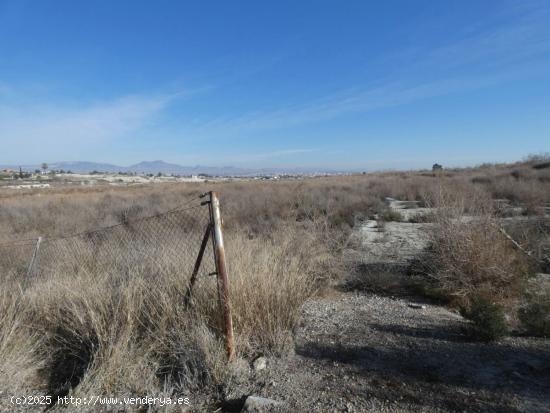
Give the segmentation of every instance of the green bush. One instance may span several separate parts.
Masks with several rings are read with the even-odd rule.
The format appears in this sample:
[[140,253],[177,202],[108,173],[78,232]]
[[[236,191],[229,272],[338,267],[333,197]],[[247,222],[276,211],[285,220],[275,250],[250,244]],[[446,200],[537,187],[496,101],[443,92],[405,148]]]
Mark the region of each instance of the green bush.
[[539,294],[529,294],[527,297],[527,305],[519,311],[519,318],[527,333],[534,336],[545,337],[550,337],[550,289],[547,290]]
[[504,336],[508,333],[508,330],[503,310],[501,306],[482,297],[476,297],[472,299],[470,308],[462,311],[463,315],[464,316],[472,321],[471,335],[476,339],[482,341],[491,341],[496,340]]

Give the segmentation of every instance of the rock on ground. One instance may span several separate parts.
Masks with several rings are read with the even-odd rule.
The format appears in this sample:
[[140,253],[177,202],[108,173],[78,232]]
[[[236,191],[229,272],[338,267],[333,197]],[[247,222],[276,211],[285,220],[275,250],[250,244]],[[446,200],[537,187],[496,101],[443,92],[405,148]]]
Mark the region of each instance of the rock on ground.
[[276,411],[274,409],[281,407],[281,403],[275,400],[257,396],[248,396],[241,411],[243,413],[260,413]]

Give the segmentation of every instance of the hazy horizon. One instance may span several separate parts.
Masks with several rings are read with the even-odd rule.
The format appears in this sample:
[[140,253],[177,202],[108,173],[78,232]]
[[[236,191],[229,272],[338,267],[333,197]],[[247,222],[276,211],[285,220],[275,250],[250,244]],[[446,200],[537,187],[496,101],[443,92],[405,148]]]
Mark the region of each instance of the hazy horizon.
[[76,3],[67,1],[35,2],[0,0],[0,164],[8,165],[84,161],[128,165],[154,158],[181,165],[231,166],[243,168],[299,168],[343,170],[424,169],[437,162],[450,167],[473,166],[486,162],[513,162],[529,154],[550,151],[550,3],[542,1],[390,2],[282,2],[261,4],[254,2],[204,4],[113,2]]
[[[66,169],[69,164],[93,164],[95,169],[101,172],[100,165],[107,165],[117,168],[121,168],[121,172],[127,169],[143,164],[150,164],[161,163],[186,168],[205,168],[205,173],[207,168],[224,170],[231,168],[242,171],[267,171],[272,170],[277,172],[292,171],[308,173],[309,172],[359,173],[364,172],[371,172],[429,170],[435,163],[442,164],[437,161],[423,164],[418,161],[418,166],[404,167],[392,167],[390,162],[385,162],[382,167],[376,167],[375,164],[367,165],[362,168],[333,168],[321,166],[277,166],[243,167],[229,164],[223,165],[189,164],[181,164],[169,162],[162,160],[144,160],[130,164],[120,164],[108,162],[99,162],[87,160],[81,160],[79,161],[65,161],[45,162],[52,168],[62,166]],[[515,159],[502,161],[486,161],[463,165],[453,164],[443,164],[444,169],[476,168],[486,164],[506,164],[527,161],[529,156],[534,156],[549,157],[550,154],[541,152],[539,153],[532,153]],[[39,168],[42,163],[16,163],[10,164],[0,162],[0,167],[22,168],[27,170],[34,167]]]

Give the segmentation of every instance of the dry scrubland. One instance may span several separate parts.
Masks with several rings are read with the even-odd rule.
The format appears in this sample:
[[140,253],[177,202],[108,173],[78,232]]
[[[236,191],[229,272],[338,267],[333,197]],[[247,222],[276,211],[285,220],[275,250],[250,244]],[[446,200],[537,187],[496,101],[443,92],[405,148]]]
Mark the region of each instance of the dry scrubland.
[[[472,322],[472,333],[477,339],[492,340],[510,331],[523,334],[550,336],[550,292],[532,288],[534,274],[548,271],[548,237],[550,225],[544,214],[544,205],[550,203],[550,160],[536,157],[524,163],[437,172],[400,172],[282,182],[247,182],[216,184],[169,184],[128,188],[99,187],[83,189],[38,191],[25,194],[0,193],[0,240],[6,240],[67,234],[156,214],[170,209],[208,189],[220,191],[224,220],[238,356],[249,360],[261,354],[281,354],[292,348],[292,331],[296,327],[301,307],[310,296],[327,292],[337,279],[354,271],[354,260],[344,259],[354,247],[348,235],[362,219],[397,220],[401,218],[387,209],[385,197],[421,201],[435,210],[423,219],[433,223],[430,232],[430,247],[410,269],[400,287],[434,298],[461,310]],[[37,281],[23,290],[14,274],[3,273],[0,300],[0,386],[6,393],[36,388],[44,393],[61,394],[71,388],[72,394],[147,395],[192,394],[206,403],[221,400],[234,377],[224,361],[223,345],[216,322],[217,301],[207,288],[198,289],[193,309],[185,310],[181,298],[188,281],[179,274],[166,274],[161,280],[139,272],[127,278],[113,273],[90,274],[77,272]],[[534,252],[532,257],[520,250],[502,233],[502,229],[528,251]],[[376,276],[377,288],[383,291],[385,282]]]

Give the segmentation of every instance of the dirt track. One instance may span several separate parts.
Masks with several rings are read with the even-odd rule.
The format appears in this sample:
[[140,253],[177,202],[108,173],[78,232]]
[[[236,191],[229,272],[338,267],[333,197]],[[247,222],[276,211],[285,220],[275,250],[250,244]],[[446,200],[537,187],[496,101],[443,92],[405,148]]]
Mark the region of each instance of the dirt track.
[[[441,306],[424,302],[414,297],[388,297],[345,288],[345,280],[332,295],[310,301],[304,307],[300,326],[295,334],[295,354],[282,358],[269,358],[266,369],[250,373],[249,378],[235,387],[233,395],[255,394],[284,402],[283,406],[273,411],[299,412],[550,412],[550,340],[511,337],[489,344],[470,341],[464,330],[467,323],[461,316]],[[365,265],[398,270],[393,264],[402,264],[425,245],[422,230],[424,224],[387,223],[382,234],[370,220],[357,230],[356,235],[362,240],[359,254]]]

